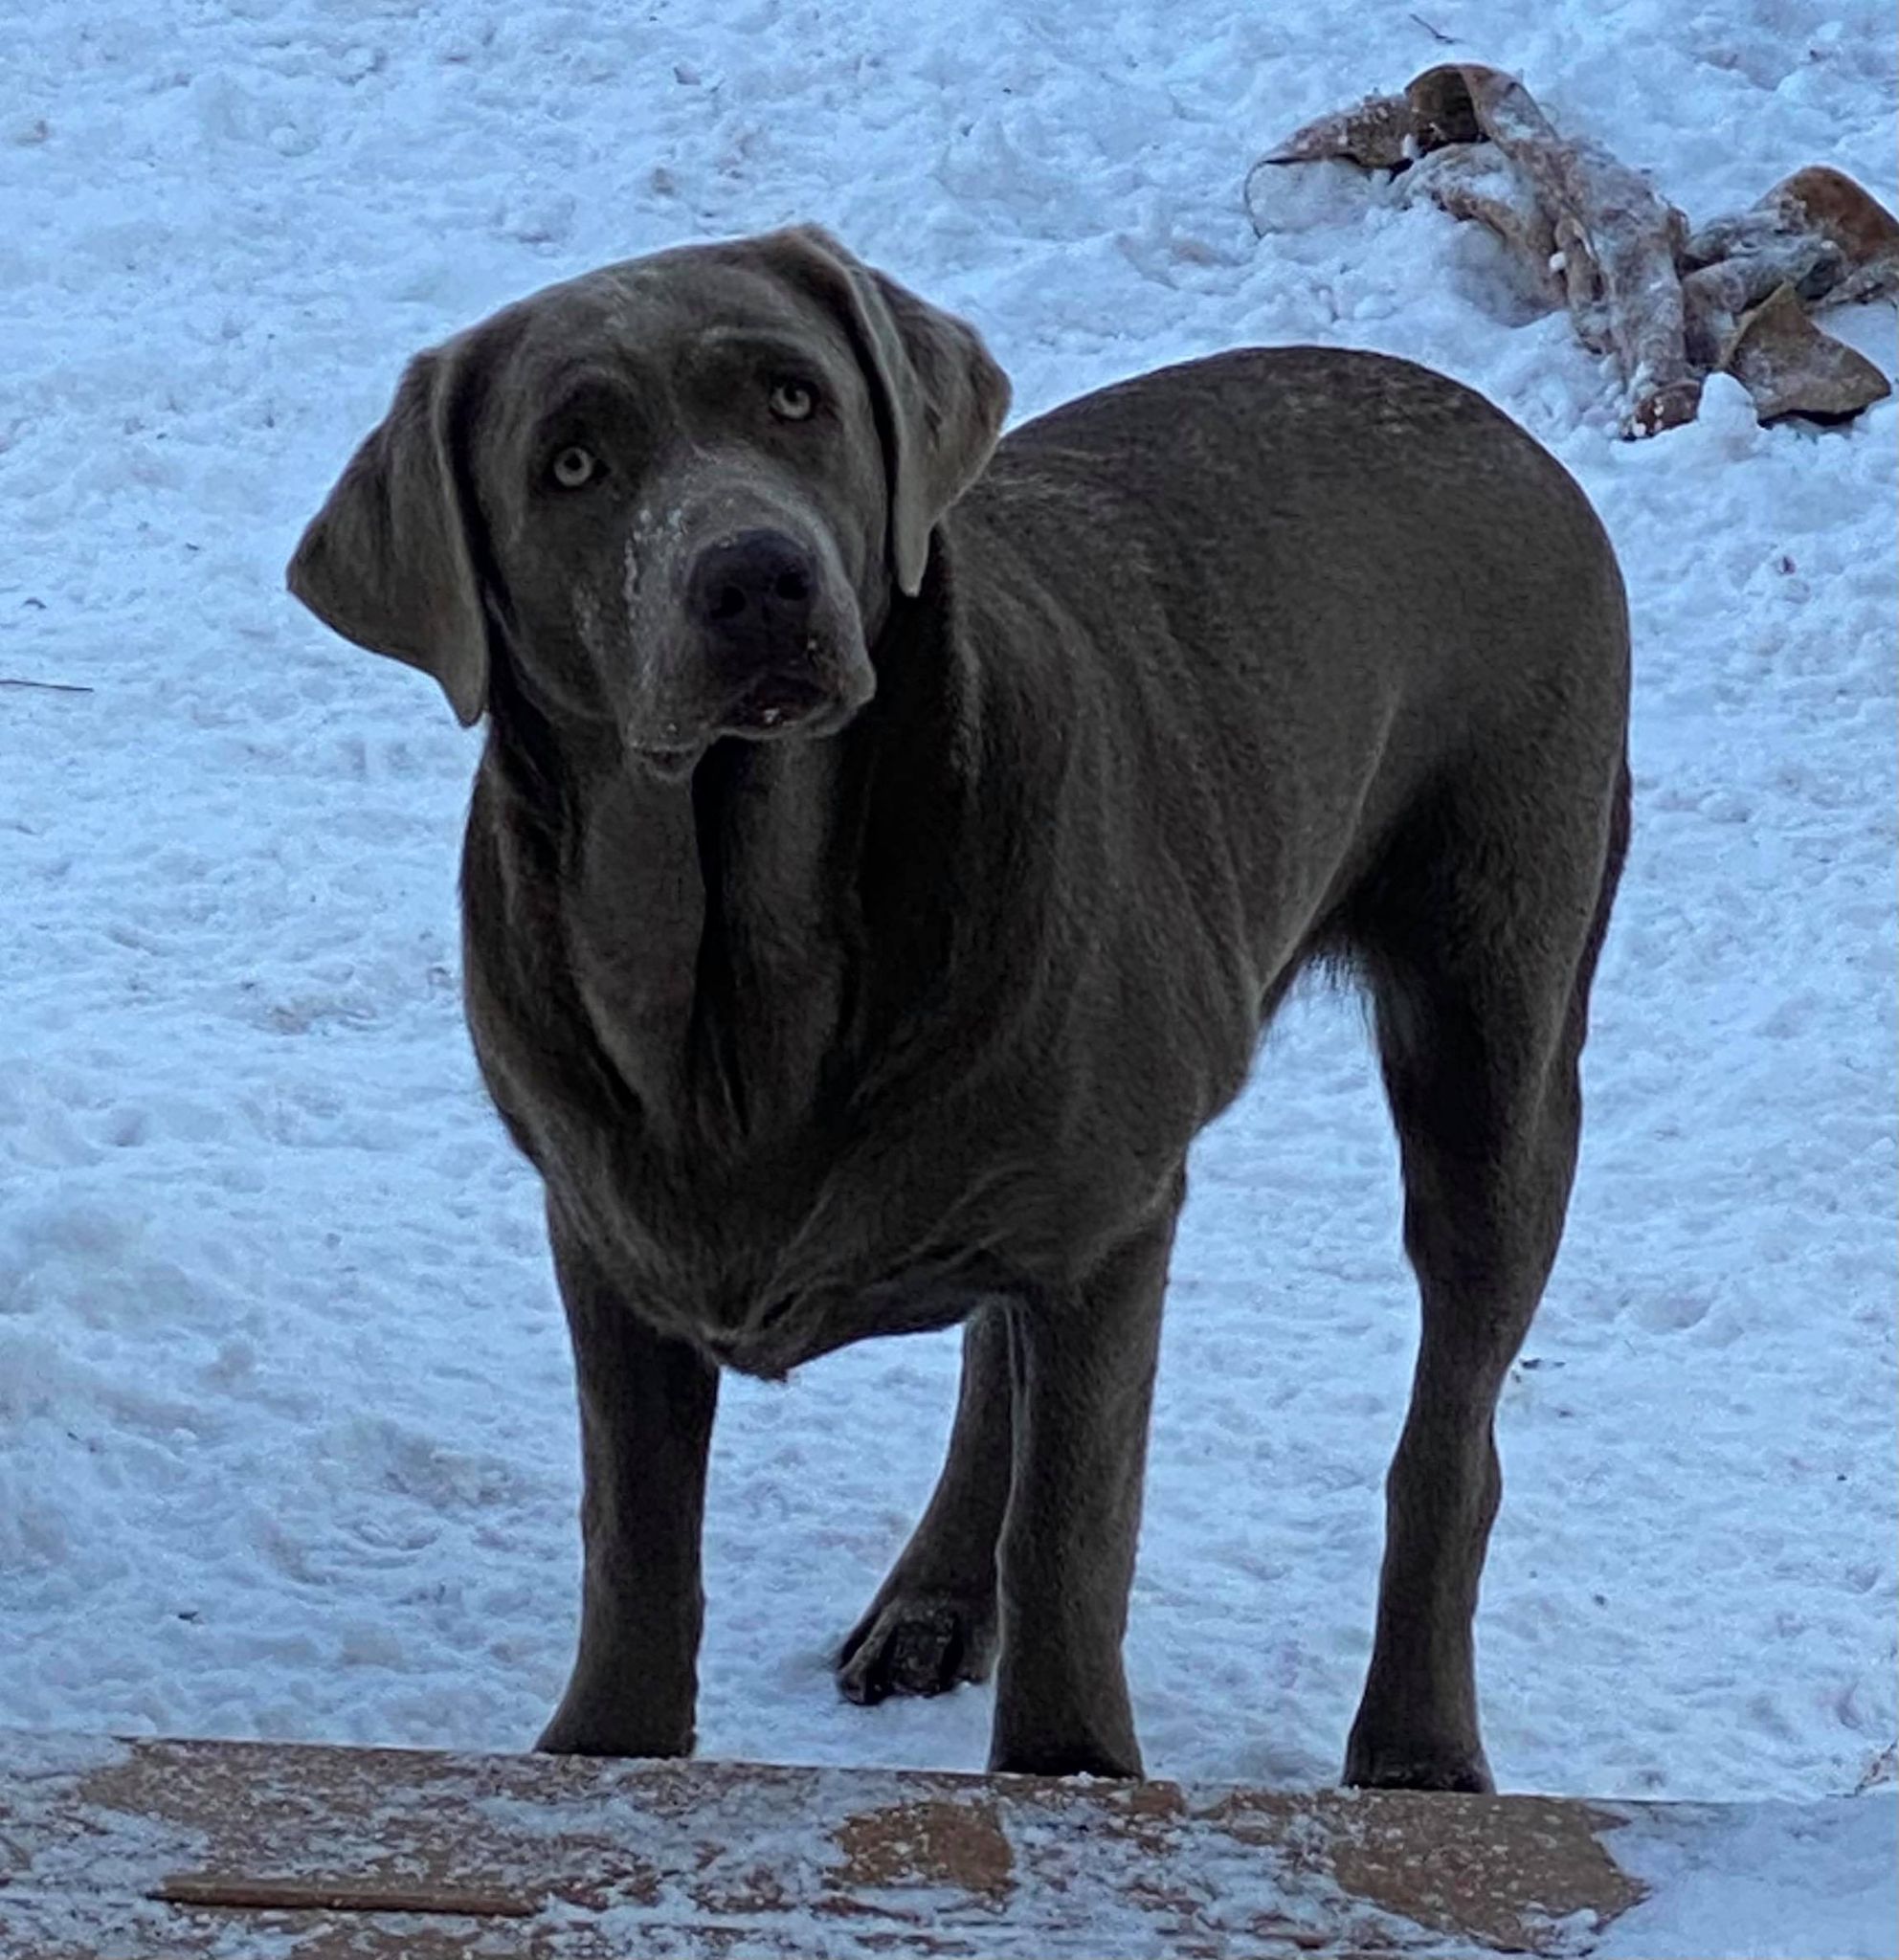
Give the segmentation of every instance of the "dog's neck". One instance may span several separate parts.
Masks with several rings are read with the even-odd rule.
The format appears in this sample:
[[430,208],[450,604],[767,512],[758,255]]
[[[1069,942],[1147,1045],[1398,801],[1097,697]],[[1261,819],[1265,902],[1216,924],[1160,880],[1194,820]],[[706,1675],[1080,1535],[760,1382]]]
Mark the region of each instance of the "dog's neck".
[[[626,799],[605,796],[591,810],[573,899],[578,952],[592,921],[614,917],[611,945],[595,947],[617,985],[663,996],[656,1025],[628,1042],[621,1001],[599,1003],[593,1015],[623,1072],[685,1131],[766,1144],[810,1125],[836,1102],[849,974],[861,939],[852,857],[856,827],[845,757],[838,742],[762,746],[724,740],[706,753],[685,785],[639,786]],[[639,917],[618,929],[630,871],[639,885]]]
[[489,759],[518,817],[504,826],[517,873],[556,893],[565,974],[603,1058],[637,1103],[644,1126],[677,1149],[800,1147],[842,1119],[855,1083],[905,1009],[942,972],[971,805],[962,679],[902,611],[879,638],[879,697],[841,735],[809,742],[715,743],[686,781],[668,782],[558,735],[522,701],[500,703]]

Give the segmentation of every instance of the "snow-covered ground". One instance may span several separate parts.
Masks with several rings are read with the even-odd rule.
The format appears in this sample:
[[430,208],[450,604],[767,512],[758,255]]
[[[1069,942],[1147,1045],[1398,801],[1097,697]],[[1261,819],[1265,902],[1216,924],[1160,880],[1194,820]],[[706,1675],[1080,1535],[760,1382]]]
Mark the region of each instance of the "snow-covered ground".
[[[1641,446],[1617,441],[1614,383],[1558,317],[1527,318],[1486,236],[1330,165],[1285,176],[1262,240],[1240,204],[1247,166],[1295,124],[1450,55],[1514,68],[1562,124],[1608,141],[1696,218],[1740,208],[1799,165],[1828,162],[1894,197],[1892,35],[1885,0],[1642,0],[1535,10],[1493,0],[1406,6],[1134,0],[647,1],[626,8],[539,0],[11,0],[0,33],[0,1724],[474,1746],[523,1744],[563,1685],[577,1598],[575,1417],[533,1183],[485,1107],[459,1019],[453,871],[475,746],[425,679],[333,639],[281,594],[282,560],[411,351],[539,283],[663,244],[809,217],[980,325],[1016,381],[1019,412],[1167,360],[1247,342],[1345,342],[1419,357],[1480,386],[1556,451],[1595,497],[1623,556],[1637,624],[1637,841],[1597,992],[1584,1159],[1565,1252],[1505,1407],[1506,1496],[1480,1621],[1488,1743],[1505,1785],[1600,1794],[1811,1798],[1894,1778],[1894,403],[1840,431],[1758,430],[1736,386],[1717,382],[1699,425]],[[1128,1660],[1153,1772],[1305,1784],[1333,1776],[1368,1651],[1384,1467],[1402,1409],[1416,1312],[1398,1244],[1395,1156],[1356,1010],[1316,995],[1284,1016],[1244,1102],[1205,1140],[1176,1259]],[[710,1507],[702,1744],[710,1752],[793,1761],[977,1765],[987,1694],[859,1710],[837,1699],[825,1664],[926,1496],[948,1423],[955,1350],[947,1337],[875,1345],[725,1397]],[[1892,314],[1867,308],[1847,330],[1890,368]]]

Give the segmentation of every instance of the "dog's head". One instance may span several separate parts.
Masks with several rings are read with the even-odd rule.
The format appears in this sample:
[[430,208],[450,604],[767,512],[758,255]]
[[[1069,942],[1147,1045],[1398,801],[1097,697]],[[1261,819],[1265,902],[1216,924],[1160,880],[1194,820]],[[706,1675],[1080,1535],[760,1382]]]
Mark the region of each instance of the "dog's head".
[[628,755],[664,775],[681,773],[721,735],[758,741],[833,733],[872,695],[870,648],[897,593],[915,596],[925,576],[932,525],[984,466],[1008,406],[1008,383],[972,329],[863,265],[820,231],[803,227],[727,244],[677,249],[599,271],[521,301],[410,364],[386,420],[364,442],[301,542],[288,570],[291,590],[339,634],[434,674],[465,724],[488,706],[492,635],[502,635],[525,686],[548,711],[609,730]]

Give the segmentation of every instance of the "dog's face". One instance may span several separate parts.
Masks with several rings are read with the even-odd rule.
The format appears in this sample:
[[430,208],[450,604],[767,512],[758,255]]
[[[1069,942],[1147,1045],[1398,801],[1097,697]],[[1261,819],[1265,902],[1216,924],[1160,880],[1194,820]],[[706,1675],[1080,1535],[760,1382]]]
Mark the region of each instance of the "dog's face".
[[491,548],[518,643],[541,689],[605,709],[632,753],[668,773],[723,733],[759,740],[833,730],[870,697],[874,683],[866,643],[888,605],[887,492],[870,391],[839,323],[779,280],[734,264],[701,267],[684,291],[663,261],[603,276],[551,305],[530,306],[501,356],[477,454]]
[[436,675],[464,723],[487,707],[492,635],[502,635],[524,686],[559,724],[586,724],[607,734],[631,763],[664,775],[683,774],[719,736],[763,741],[823,736],[841,726],[875,689],[869,649],[894,599],[921,589],[932,524],[983,467],[1007,407],[1008,385],[972,329],[862,266],[820,233],[800,229],[727,245],[687,248],[612,267],[525,300],[412,364],[389,416],[359,450],[291,561],[291,590],[338,632]]

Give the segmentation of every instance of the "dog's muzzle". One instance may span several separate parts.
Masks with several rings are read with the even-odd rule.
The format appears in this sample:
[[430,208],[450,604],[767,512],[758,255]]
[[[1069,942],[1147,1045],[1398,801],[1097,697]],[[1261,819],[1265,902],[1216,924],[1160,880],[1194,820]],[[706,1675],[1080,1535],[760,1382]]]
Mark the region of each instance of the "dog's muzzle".
[[732,694],[720,718],[722,733],[761,734],[793,727],[837,703],[838,690],[817,625],[817,569],[808,549],[784,532],[754,528],[707,547],[700,556],[689,577],[684,607],[713,670],[724,678]]
[[666,778],[685,774],[709,743],[725,735],[756,742],[835,732],[871,698],[875,684],[853,603],[841,610],[811,547],[784,530],[758,526],[721,538],[702,549],[687,570],[680,609],[682,633],[669,694],[679,706],[639,715],[628,731],[629,746],[648,768]]

